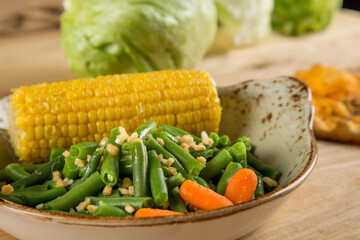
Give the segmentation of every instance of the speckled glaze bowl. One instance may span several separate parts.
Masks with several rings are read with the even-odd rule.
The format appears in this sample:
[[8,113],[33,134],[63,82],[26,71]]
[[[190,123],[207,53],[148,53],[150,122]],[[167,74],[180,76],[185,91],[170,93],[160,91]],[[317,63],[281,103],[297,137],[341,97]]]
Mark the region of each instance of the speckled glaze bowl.
[[317,157],[317,148],[312,129],[313,115],[313,109],[311,103],[311,93],[306,84],[299,80],[288,77],[279,77],[266,80],[247,81],[236,85],[218,89],[222,102],[223,112],[220,130],[222,134],[227,134],[233,139],[243,135],[250,136],[256,147],[255,155],[281,172],[280,185],[275,191],[248,202],[220,209],[174,216],[138,219],[66,216],[42,211],[0,200],[0,228],[19,239],[46,240],[50,238],[54,240],[73,239],[97,240],[102,239],[187,239],[236,239],[249,233],[260,227],[278,208],[282,206],[292,193],[306,178],[314,167]]

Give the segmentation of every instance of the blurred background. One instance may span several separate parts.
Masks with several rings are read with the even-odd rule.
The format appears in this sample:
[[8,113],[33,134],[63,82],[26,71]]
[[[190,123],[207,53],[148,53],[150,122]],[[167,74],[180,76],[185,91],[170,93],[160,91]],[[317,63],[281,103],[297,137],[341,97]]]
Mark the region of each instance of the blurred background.
[[[63,9],[62,0],[18,0],[14,1],[8,0],[0,0],[0,37],[10,36],[12,35],[58,28],[59,26],[59,17]],[[343,0],[343,8],[351,9],[360,11],[360,0]]]
[[[302,36],[290,37],[274,33],[264,37],[254,36],[260,39],[252,44],[241,46],[238,51],[230,51],[214,56],[208,56],[201,61],[197,68],[208,71],[221,86],[223,82],[227,84],[252,78],[262,78],[279,75],[294,74],[297,70],[307,68],[317,62],[335,65],[360,73],[360,69],[357,65],[359,54],[346,54],[358,37],[358,14],[348,10],[345,14],[339,13],[336,20],[326,30]],[[51,82],[70,79],[77,77],[70,67],[60,43],[60,16],[63,11],[63,0],[0,0],[0,70],[2,79],[0,81],[0,97],[9,94],[11,89],[26,84],[32,84],[42,82]],[[360,0],[344,0],[343,7],[360,11]],[[249,31],[255,31],[251,29],[247,29],[242,31],[241,35],[242,39],[249,38]],[[255,13],[263,16],[262,12],[255,7]],[[344,56],[342,61],[338,61],[339,56],[342,52]],[[338,41],[339,34],[344,37],[342,41]],[[337,49],[332,49],[334,42],[336,42]],[[218,62],[222,63],[220,68]],[[272,57],[276,55],[276,60]],[[234,78],[235,73],[238,77]]]

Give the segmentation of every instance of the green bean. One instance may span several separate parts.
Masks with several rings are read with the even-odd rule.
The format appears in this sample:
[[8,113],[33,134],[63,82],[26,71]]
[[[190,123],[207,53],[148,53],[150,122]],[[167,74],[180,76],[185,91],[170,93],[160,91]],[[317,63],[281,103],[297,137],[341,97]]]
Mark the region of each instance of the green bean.
[[178,173],[166,179],[166,183],[168,191],[170,191],[174,188],[182,184],[185,180],[185,178],[180,174],[182,173]]
[[202,164],[196,160],[193,156],[184,149],[172,141],[167,137],[164,135],[158,133],[154,133],[153,136],[156,137],[163,139],[165,149],[175,156],[179,161],[184,168],[191,174],[195,176],[199,175],[200,171],[204,168],[203,164]]
[[95,205],[99,205],[100,201],[102,201],[108,205],[111,206],[118,207],[124,210],[127,203],[128,204],[132,206],[136,209],[145,208],[151,208],[155,205],[153,198],[149,197],[130,197],[110,198],[89,197],[90,203]]
[[233,161],[238,162],[245,168],[247,168],[247,163],[246,148],[245,144],[242,142],[238,142],[234,144],[228,149],[228,150],[231,155],[233,159]]
[[131,153],[131,149],[130,144],[129,142],[125,142],[121,147],[121,154],[125,156],[128,155],[132,154]]
[[61,197],[49,202],[45,204],[45,209],[67,211],[71,208],[76,206],[88,196],[96,195],[105,185],[101,179],[101,175],[96,171],[88,178],[82,183],[72,189],[66,193]]
[[97,197],[104,198],[117,198],[121,197],[120,192],[116,189],[113,190],[111,195],[104,195],[103,192],[100,192],[97,196]]
[[111,144],[119,148],[120,149],[121,149],[121,145],[116,142],[117,136],[121,134],[120,133],[119,127],[116,127],[112,129],[110,133],[110,138],[109,136],[108,144]]
[[224,172],[217,185],[216,192],[224,196],[228,183],[234,174],[239,170],[243,168],[243,167],[240,163],[236,162],[230,162],[226,167]]
[[149,167],[150,187],[152,195],[156,205],[159,207],[164,205],[168,200],[168,193],[167,184],[165,181],[164,174],[161,167],[160,163],[155,150],[152,150],[147,153],[149,162]]
[[48,189],[54,189],[56,187],[57,181],[48,180],[44,182],[44,185],[47,185]]
[[65,160],[65,164],[63,169],[62,171],[62,175],[70,179],[76,179],[78,175],[79,167],[79,166],[75,164],[76,157],[71,155],[68,155]]
[[176,137],[176,136],[180,136],[181,137],[185,135],[189,135],[193,137],[195,142],[198,144],[203,141],[202,140],[202,139],[192,134],[181,129],[177,128],[173,126],[162,124],[160,124],[159,127],[162,130],[167,132]]
[[48,185],[44,184],[42,185],[36,185],[32,186],[16,191],[17,192],[24,192],[35,191],[37,192],[44,191],[48,190]]
[[213,159],[206,163],[206,167],[201,171],[200,176],[206,180],[209,180],[216,176],[219,172],[227,166],[232,160],[232,158],[230,154],[227,150],[224,149],[213,158]]
[[213,157],[214,153],[215,152],[211,149],[207,149],[203,151],[193,151],[189,153],[195,158],[199,157],[203,157],[207,159]]
[[245,144],[246,148],[246,150],[252,152],[253,148],[252,143],[251,145],[251,141],[249,137],[244,136],[239,138],[234,142],[241,142]]
[[145,145],[141,142],[137,141],[132,141],[131,144],[131,151],[133,166],[133,174],[134,196],[137,197],[145,197],[149,196],[149,180],[148,173],[149,165],[147,153]]
[[92,142],[83,142],[78,144],[70,146],[70,155],[76,158],[82,159],[85,160],[87,159],[87,155],[91,155],[96,149],[98,147],[98,143]]
[[151,134],[157,130],[157,124],[155,122],[151,121],[147,121],[136,129],[135,132],[139,133],[138,134],[138,138],[145,139],[149,133],[150,134]]
[[257,159],[251,152],[247,152],[247,160],[248,164],[265,176],[267,176],[271,178],[276,181],[278,181],[280,174],[278,171],[264,163]]
[[105,155],[105,157],[101,167],[101,171],[100,171],[103,182],[107,185],[113,186],[116,184],[119,174],[119,161],[120,157],[118,155],[114,155],[108,154],[109,155]]
[[119,174],[119,161],[120,157],[118,155],[114,155],[108,154],[107,156],[106,154],[103,162],[101,166],[101,171],[100,171],[103,182],[107,185],[113,186],[116,184]]
[[50,155],[50,158],[49,159],[51,160],[57,157],[62,154],[63,154],[63,152],[67,149],[61,148],[52,148]]
[[[164,159],[173,158],[175,159],[175,157],[165,149],[154,139],[150,139],[146,141],[144,143],[148,151],[153,150],[154,150],[158,153],[156,154],[162,154],[164,158]],[[156,137],[156,134],[155,135]]]
[[170,139],[177,144],[180,144],[180,141],[172,135],[169,133],[165,131],[163,131],[162,134],[163,134],[169,138]]
[[36,171],[37,169],[46,164],[47,163],[40,163],[40,164],[24,165],[22,167],[24,170],[30,173],[32,173]]
[[5,170],[6,169],[2,169],[1,171],[0,169],[0,182],[6,181],[4,182],[9,183],[13,182],[13,180],[6,175]]
[[133,216],[129,214],[120,208],[108,205],[102,201],[100,201],[98,206],[95,211],[92,215],[95,216],[115,217],[130,217]]
[[23,200],[18,197],[14,196],[13,194],[7,195],[3,194],[0,190],[0,198],[1,198],[8,201],[19,204],[24,205],[25,205],[25,201],[24,203]]
[[219,142],[219,138],[220,138],[218,134],[214,132],[211,132],[209,136],[209,139],[210,137],[213,141],[214,142],[212,146],[210,147],[217,147],[217,146]]
[[228,146],[231,145],[231,142],[228,136],[226,135],[224,135],[220,137],[219,140],[217,147],[219,148],[223,148]]
[[79,178],[84,177],[82,176],[86,173],[85,172],[86,169],[87,163],[85,167],[79,167],[78,176]]
[[196,177],[195,178],[196,182],[203,186],[207,188],[210,188],[208,184],[204,179],[199,176],[198,176]]
[[119,162],[119,174],[121,175],[128,176],[132,176],[133,172],[133,168],[132,161],[131,159],[121,159]]
[[44,191],[29,191],[13,192],[11,195],[18,198],[22,200],[22,205],[30,206],[34,206],[38,204],[53,200],[60,196],[64,195],[67,191],[64,187],[58,187],[60,188],[56,188]]
[[102,157],[102,152],[100,151],[95,151],[92,155],[89,161],[89,162],[84,169],[84,172],[81,178],[77,180],[71,185],[70,185],[69,189],[71,189],[85,181],[88,177],[96,171],[100,161]]
[[24,178],[31,175],[29,174],[31,173],[26,172],[19,164],[15,163],[10,163],[12,164],[8,164],[5,168],[5,172],[8,177],[14,181],[16,181]]
[[170,209],[173,211],[184,213],[187,213],[187,209],[183,199],[181,198],[179,190],[179,187],[174,187],[169,193],[169,197]]
[[162,168],[164,176],[168,178],[172,176],[173,176],[170,171],[170,169],[166,166],[163,165]]
[[84,174],[82,177],[83,180],[87,179],[90,175],[94,173],[97,169],[102,156],[102,152],[100,151],[95,151],[91,156],[91,157],[88,164],[86,166]]
[[248,167],[253,170],[257,176],[258,182],[256,189],[254,194],[255,198],[261,196],[263,196],[265,193],[264,188],[264,184],[262,179],[263,177],[263,175],[259,172],[253,168],[252,167]]
[[73,212],[69,212],[57,210],[46,210],[46,211],[59,214],[71,215],[78,216],[90,216],[90,214],[86,211]]
[[218,183],[222,176],[225,171],[225,169],[221,169],[221,170],[215,177],[211,179],[211,181],[214,185],[218,185],[216,184]]
[[180,172],[186,179],[195,181],[194,180],[194,179],[189,173],[180,163],[174,156],[165,149],[154,139],[150,139],[144,142],[148,150],[154,150],[158,153],[156,154],[162,154],[165,159],[172,158],[176,161],[171,165],[176,168],[178,172]]
[[52,160],[39,168],[29,176],[15,182],[11,183],[15,190],[17,190],[30,186],[34,185],[38,183],[43,182],[52,176],[52,172],[57,170],[61,170],[64,166],[64,157],[63,155],[59,155],[58,157]]

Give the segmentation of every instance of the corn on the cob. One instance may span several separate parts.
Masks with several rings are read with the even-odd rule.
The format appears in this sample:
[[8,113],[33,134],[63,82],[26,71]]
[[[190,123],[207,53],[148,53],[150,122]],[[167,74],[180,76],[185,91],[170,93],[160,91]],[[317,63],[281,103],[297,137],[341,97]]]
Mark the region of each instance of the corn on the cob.
[[204,130],[209,132],[218,130],[221,112],[219,99],[213,80],[206,72],[198,71],[180,70],[176,71],[162,71],[150,73],[130,74],[103,76],[96,78],[74,80],[49,84],[42,84],[15,89],[11,97],[9,111],[9,131],[12,145],[20,159],[29,162],[40,162],[48,159],[51,148],[58,147],[67,148],[71,145],[81,142],[90,141],[100,142],[103,137],[107,137],[113,127],[122,126],[130,132],[147,120],[151,120],[161,124],[173,125],[198,135]]

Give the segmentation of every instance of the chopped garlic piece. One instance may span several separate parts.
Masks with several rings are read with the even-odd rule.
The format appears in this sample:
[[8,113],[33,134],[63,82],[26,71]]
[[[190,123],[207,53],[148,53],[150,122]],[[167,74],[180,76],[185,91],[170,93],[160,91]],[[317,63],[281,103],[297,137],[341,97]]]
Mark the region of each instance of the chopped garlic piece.
[[116,146],[112,144],[108,144],[106,148],[107,151],[112,155],[113,155],[113,156],[118,154],[119,150],[120,149]]
[[130,186],[128,189],[130,195],[134,195],[134,186]]
[[103,190],[103,194],[106,195],[107,195],[107,196],[112,194],[112,186],[108,185],[106,185]]
[[206,164],[206,158],[205,158],[201,156],[199,157],[197,157],[196,160],[201,163],[205,166]]
[[194,145],[193,148],[195,151],[202,151],[206,150],[206,147],[203,145]]
[[99,206],[93,205],[89,205],[88,204],[87,209],[91,215],[92,214],[93,214],[98,207]]
[[139,133],[135,132],[131,135],[130,136],[127,140],[129,141],[127,142],[130,142],[138,139],[138,134]]
[[202,131],[201,134],[201,138],[202,140],[207,139],[208,139],[208,133],[207,135],[206,131]]
[[126,188],[119,187],[121,188],[118,188],[121,194],[124,195],[130,195],[129,192],[130,191]]
[[181,145],[180,145],[185,151],[190,152],[189,147],[190,146],[186,143],[181,143]]
[[90,201],[87,197],[85,200],[85,201],[79,203],[77,207],[76,205],[76,209],[77,211],[81,211],[85,210],[88,205],[90,205]]
[[204,145],[212,146],[214,143],[213,139],[209,138],[205,139],[203,139],[202,143],[206,144]]
[[177,169],[173,167],[169,167],[170,172],[173,176],[174,175],[177,173]]
[[132,214],[135,210],[135,208],[129,204],[126,204],[125,207],[125,211],[129,213],[130,214]]
[[56,181],[61,180],[61,175],[59,171],[55,171],[53,172],[52,173],[52,177],[53,175],[52,181]]
[[169,167],[173,164],[175,160],[173,159],[175,158],[169,158],[167,161],[167,162],[166,166]]
[[133,183],[131,179],[126,177],[123,179],[122,186],[124,188],[128,188],[133,185]]
[[156,138],[156,141],[162,146],[164,146],[165,145],[164,140],[160,138]]
[[82,168],[85,167],[85,161],[79,158],[76,158],[75,161],[75,165],[77,165],[77,166]]
[[268,186],[273,187],[277,187],[278,185],[278,183],[274,180],[269,177],[266,176],[262,178],[263,182],[265,182]]
[[62,154],[65,158],[69,156],[70,152],[67,150],[62,153]]
[[190,135],[185,135],[181,137],[180,140],[181,143],[185,143],[189,145],[192,145],[194,142],[194,140],[192,136]]
[[10,195],[14,190],[14,188],[9,184],[2,186],[2,193],[5,195]]

